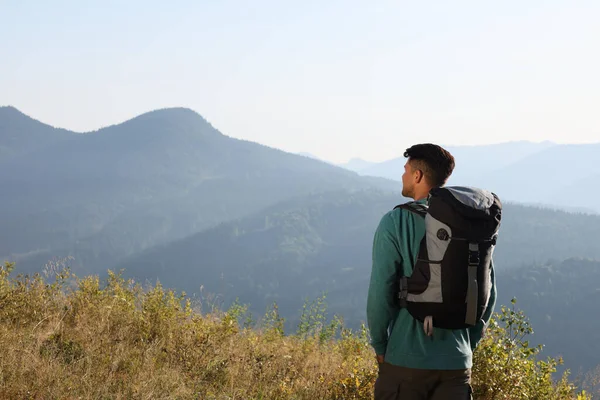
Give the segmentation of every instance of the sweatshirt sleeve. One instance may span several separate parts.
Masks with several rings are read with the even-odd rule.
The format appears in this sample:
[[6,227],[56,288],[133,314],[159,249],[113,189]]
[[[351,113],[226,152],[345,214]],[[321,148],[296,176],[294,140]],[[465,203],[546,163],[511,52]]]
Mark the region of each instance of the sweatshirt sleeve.
[[492,260],[490,265],[491,281],[491,289],[490,296],[487,307],[480,321],[473,327],[469,329],[469,333],[471,349],[475,350],[483,335],[483,333],[489,322],[495,308],[497,296],[497,292],[495,276],[495,271]]
[[392,321],[397,317],[398,311],[394,301],[394,289],[396,285],[397,268],[401,265],[401,257],[395,231],[395,225],[389,212],[382,218],[374,236],[372,254],[372,267],[367,300],[367,321],[371,338],[371,344],[377,355],[385,355],[388,339],[388,329]]

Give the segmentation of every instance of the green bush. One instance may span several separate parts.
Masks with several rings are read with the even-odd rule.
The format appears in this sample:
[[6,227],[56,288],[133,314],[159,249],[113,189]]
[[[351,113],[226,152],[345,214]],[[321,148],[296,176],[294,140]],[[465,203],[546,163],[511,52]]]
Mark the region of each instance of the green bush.
[[557,381],[553,381],[553,376],[556,372],[556,367],[562,363],[561,359],[548,358],[544,360],[538,359],[543,346],[532,346],[526,338],[534,332],[523,312],[516,309],[516,300],[512,299],[512,307],[502,306],[491,321],[484,337],[474,355],[473,377],[474,395],[477,399],[572,399],[575,395],[576,388],[568,379],[568,371]]

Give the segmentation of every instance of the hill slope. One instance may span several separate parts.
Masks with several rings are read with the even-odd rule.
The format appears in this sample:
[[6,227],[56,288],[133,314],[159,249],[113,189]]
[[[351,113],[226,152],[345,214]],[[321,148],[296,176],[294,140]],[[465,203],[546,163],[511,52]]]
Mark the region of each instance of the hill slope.
[[[216,302],[227,306],[236,299],[251,306],[252,312],[260,314],[274,301],[291,326],[298,322],[298,313],[306,299],[314,300],[326,291],[329,311],[342,315],[349,326],[356,327],[365,319],[366,296],[371,265],[371,248],[373,233],[381,216],[402,200],[396,195],[372,191],[349,194],[342,191],[301,198],[283,203],[247,218],[224,224],[176,242],[150,249],[125,261],[118,266],[125,269],[125,274],[139,281],[149,280],[153,284],[158,278],[163,285],[208,298],[217,294]],[[600,235],[600,217],[505,204],[501,234],[494,258],[500,280],[503,304],[508,304],[513,296],[521,297],[525,292],[539,289],[514,285],[509,278],[520,274],[534,264],[548,261],[556,263],[575,254],[600,259],[600,251],[594,239]],[[571,365],[577,365],[573,355],[583,350],[549,340],[551,350],[569,351]],[[552,306],[539,303],[534,309],[527,307],[529,314],[555,315]],[[578,319],[577,309],[562,308],[568,313],[570,309]],[[538,329],[544,342],[546,329]]]
[[27,116],[13,107],[0,107],[0,165],[5,162],[24,155],[35,150],[41,149],[58,142],[76,136],[76,134],[63,129],[57,129],[42,123]]
[[[448,184],[464,184],[489,173],[503,168],[555,145],[550,142],[535,143],[523,141],[486,145],[460,146],[444,146],[456,158],[456,167]],[[403,156],[394,159],[372,165],[367,168],[360,169],[360,173],[365,175],[380,176],[399,180],[403,170],[403,166],[406,160]]]
[[[461,185],[482,187],[497,193],[503,200],[528,204],[537,204],[569,210],[583,210],[587,212],[600,213],[600,188],[597,184],[600,173],[600,166],[595,162],[596,156],[600,150],[600,144],[556,144],[549,142],[535,143],[522,141],[480,146],[447,146],[448,150],[456,157],[456,167],[448,182],[449,185]],[[405,159],[400,157],[359,170],[360,174],[400,180]]]
[[382,179],[370,179],[328,164],[223,135],[198,114],[188,109],[166,109],[148,113],[128,121],[53,144],[51,149],[33,151],[3,163],[0,173],[0,185],[7,195],[0,198],[0,218],[6,225],[0,236],[0,256],[8,256],[36,270],[49,258],[56,255],[75,254],[79,263],[85,263],[89,271],[110,267],[115,260],[153,245],[181,238],[226,220],[241,217],[291,197],[335,188],[356,189],[397,186]]
[[600,151],[600,144],[581,144],[579,145],[557,145],[531,155],[507,166],[499,169],[475,181],[475,185],[487,185],[494,188],[495,192],[507,199],[523,202],[540,202],[557,204],[567,206],[574,206],[592,208],[596,211],[600,211],[600,204],[597,200],[600,193],[597,183],[597,179],[600,174],[600,165],[595,161]]
[[[150,249],[142,254],[133,256],[119,266],[138,278],[160,279],[164,284],[194,293],[203,285],[208,292],[223,294],[229,301],[237,297],[261,309],[273,299],[284,300],[293,311],[299,309],[304,297],[315,297],[325,290],[338,296],[329,298],[348,317],[362,318],[364,300],[371,263],[371,246],[374,231],[382,215],[402,200],[398,195],[375,191],[348,193],[342,191],[294,199],[240,220],[224,224],[176,242]],[[576,254],[600,259],[600,250],[593,239],[600,234],[600,217],[554,211],[508,204],[505,208],[499,242],[494,257],[498,270],[505,270],[551,259],[561,260]]]
[[522,268],[512,270],[508,273],[499,274],[498,284],[501,289],[499,293],[499,301],[504,304],[508,304],[512,296],[517,297],[517,304],[528,316],[534,329],[534,342],[544,343],[545,348],[544,353],[556,356],[563,356],[566,366],[570,367],[574,375],[582,370],[586,371],[600,364],[600,322],[597,317],[598,313],[597,307],[600,302],[600,262],[581,258],[571,258],[566,260],[535,264]]

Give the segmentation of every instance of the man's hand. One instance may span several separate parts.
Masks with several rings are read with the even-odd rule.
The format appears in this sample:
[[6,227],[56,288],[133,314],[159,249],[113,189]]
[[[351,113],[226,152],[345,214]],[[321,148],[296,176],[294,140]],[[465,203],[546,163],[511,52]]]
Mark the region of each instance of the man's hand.
[[376,355],[376,357],[378,364],[383,364],[385,360],[384,357],[384,355]]

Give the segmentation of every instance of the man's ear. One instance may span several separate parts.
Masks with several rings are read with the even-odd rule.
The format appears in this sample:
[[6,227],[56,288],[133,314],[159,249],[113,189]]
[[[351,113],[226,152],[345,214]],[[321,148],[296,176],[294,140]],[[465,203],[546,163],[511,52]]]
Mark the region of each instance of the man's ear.
[[424,175],[422,170],[418,169],[415,172],[415,177],[416,183],[422,183],[420,182],[424,179]]

